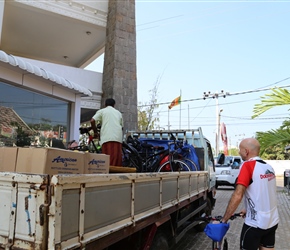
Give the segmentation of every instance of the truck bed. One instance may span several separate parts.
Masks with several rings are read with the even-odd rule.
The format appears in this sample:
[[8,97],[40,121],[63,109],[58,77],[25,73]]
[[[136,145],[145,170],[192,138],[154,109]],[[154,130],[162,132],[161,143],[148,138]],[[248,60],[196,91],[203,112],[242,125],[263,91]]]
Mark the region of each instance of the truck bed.
[[135,173],[76,175],[57,175],[50,177],[46,175],[36,175],[5,172],[0,172],[0,211],[1,215],[0,232],[0,249],[32,249],[36,250],[53,249],[76,249],[97,240],[103,240],[113,234],[120,232],[124,233],[125,228],[128,233],[134,232],[134,228],[142,222],[145,226],[146,220],[150,221],[150,217],[160,214],[169,209],[174,209],[191,200],[195,199],[208,190],[208,171],[199,171],[197,172],[143,173]]

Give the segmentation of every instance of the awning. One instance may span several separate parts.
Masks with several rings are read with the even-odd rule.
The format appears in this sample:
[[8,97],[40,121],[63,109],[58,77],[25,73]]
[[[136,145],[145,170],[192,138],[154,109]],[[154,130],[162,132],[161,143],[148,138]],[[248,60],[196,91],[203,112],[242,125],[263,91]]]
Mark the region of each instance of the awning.
[[91,91],[75,83],[55,74],[45,70],[26,61],[16,57],[12,55],[8,55],[8,54],[1,50],[0,51],[0,62],[3,62],[8,64],[12,66],[18,67],[23,70],[35,75],[43,78],[57,84],[69,89],[73,90],[74,92],[79,93],[86,96],[92,96],[92,95]]

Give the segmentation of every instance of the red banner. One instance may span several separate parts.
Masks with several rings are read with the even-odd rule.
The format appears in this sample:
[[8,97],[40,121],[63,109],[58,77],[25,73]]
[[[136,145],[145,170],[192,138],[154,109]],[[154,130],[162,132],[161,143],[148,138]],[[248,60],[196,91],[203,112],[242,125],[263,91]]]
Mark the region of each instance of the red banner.
[[227,138],[226,127],[224,123],[222,123],[221,126],[221,137],[223,144],[224,150],[224,154],[227,155],[228,155],[228,143]]

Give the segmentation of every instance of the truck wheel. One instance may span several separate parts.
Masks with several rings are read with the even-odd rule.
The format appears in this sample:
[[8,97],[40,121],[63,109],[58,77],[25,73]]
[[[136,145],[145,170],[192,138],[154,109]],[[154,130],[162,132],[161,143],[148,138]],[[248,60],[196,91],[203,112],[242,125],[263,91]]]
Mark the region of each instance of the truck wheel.
[[161,232],[157,232],[157,233],[154,238],[151,246],[150,250],[169,250],[169,246],[167,238],[165,234]]
[[[208,216],[212,214],[212,206],[211,202],[209,198],[208,197],[206,201],[207,205],[206,208],[202,211]],[[198,232],[203,232],[207,224],[207,223],[204,222],[199,224],[195,227]]]

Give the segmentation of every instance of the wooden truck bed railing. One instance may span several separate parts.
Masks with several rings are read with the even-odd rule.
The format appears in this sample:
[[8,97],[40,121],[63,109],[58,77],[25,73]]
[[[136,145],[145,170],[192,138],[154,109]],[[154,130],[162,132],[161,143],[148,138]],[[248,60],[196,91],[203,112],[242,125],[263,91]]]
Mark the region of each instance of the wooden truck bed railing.
[[31,175],[12,173],[0,173],[0,210],[1,214],[0,233],[0,248],[13,245],[25,249],[44,249],[44,242],[47,242],[46,249],[74,249],[93,241],[104,237],[126,227],[132,227],[141,220],[148,218],[185,201],[190,200],[208,190],[208,173],[203,171],[195,172],[148,173],[83,175],[54,175],[48,185],[48,176],[42,175]]

